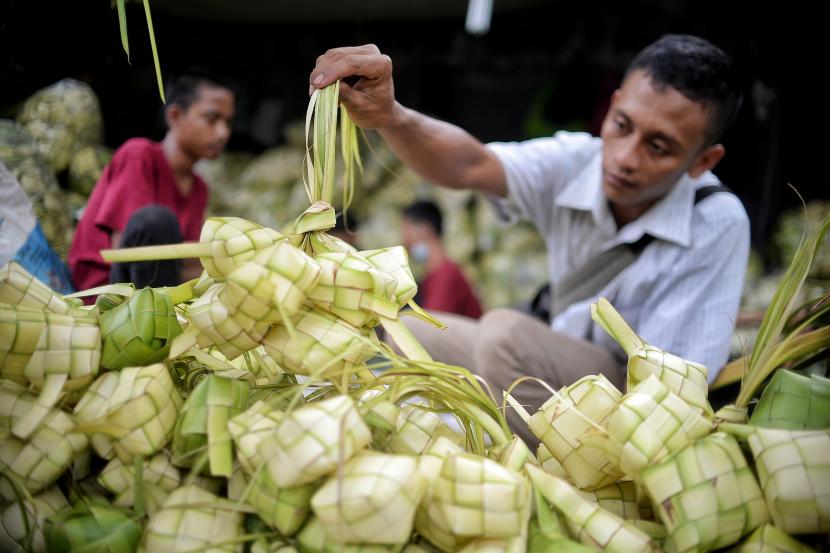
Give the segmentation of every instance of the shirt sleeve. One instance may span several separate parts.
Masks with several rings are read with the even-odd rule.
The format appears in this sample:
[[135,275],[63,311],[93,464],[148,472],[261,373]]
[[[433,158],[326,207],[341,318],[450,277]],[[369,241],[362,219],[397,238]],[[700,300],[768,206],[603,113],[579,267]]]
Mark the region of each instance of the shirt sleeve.
[[562,131],[551,137],[534,139],[522,142],[502,143],[491,143],[487,146],[499,158],[506,176],[508,194],[506,198],[488,197],[500,220],[509,223],[524,219],[534,223],[540,228],[547,228],[554,198],[565,186],[573,174],[584,166],[598,150],[599,140],[586,133],[573,133]]
[[111,165],[107,191],[94,220],[95,225],[110,232],[122,232],[131,216],[137,209],[154,202],[153,191],[154,171],[151,153],[143,149],[131,148],[122,152],[120,159],[114,161]]
[[700,230],[693,241],[691,253],[679,256],[664,278],[659,280],[643,306],[642,323],[638,333],[650,344],[691,361],[701,363],[709,369],[708,379],[712,382],[728,359],[732,334],[739,307],[749,250],[749,222],[739,200],[733,197],[729,202],[714,203],[705,215],[707,224],[696,226]]

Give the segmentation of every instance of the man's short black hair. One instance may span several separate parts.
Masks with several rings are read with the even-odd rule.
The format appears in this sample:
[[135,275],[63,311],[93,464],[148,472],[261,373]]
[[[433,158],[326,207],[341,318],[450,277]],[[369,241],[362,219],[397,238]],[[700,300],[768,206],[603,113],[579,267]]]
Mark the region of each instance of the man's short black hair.
[[702,104],[711,111],[706,137],[709,144],[716,143],[735,118],[741,103],[741,95],[731,59],[724,51],[708,41],[699,37],[688,35],[665,35],[641,51],[630,64],[625,73],[626,77],[636,70],[644,70],[657,90],[661,90],[668,86],[675,89],[691,100]]
[[224,77],[210,71],[199,68],[192,68],[185,71],[175,79],[166,92],[166,106],[178,105],[183,111],[187,111],[191,104],[197,99],[199,92],[199,87],[204,86],[222,88],[233,91],[233,87],[230,81]]
[[442,237],[443,229],[442,215],[439,208],[434,202],[427,200],[418,200],[403,210],[403,216],[411,221],[419,223],[426,223],[431,227],[438,237]]

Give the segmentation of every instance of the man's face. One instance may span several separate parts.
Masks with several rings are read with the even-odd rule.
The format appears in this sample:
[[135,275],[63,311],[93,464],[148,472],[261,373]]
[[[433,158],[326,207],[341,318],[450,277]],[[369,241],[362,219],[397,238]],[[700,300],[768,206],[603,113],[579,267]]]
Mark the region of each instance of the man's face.
[[605,196],[613,206],[628,208],[648,207],[669,192],[677,180],[686,172],[695,177],[710,167],[701,162],[706,150],[706,129],[709,113],[703,104],[691,100],[670,86],[660,91],[654,88],[650,77],[641,69],[629,75],[615,94],[601,130],[603,142],[602,185]]
[[172,106],[168,118],[171,128],[175,133],[180,145],[194,158],[206,158],[213,159],[219,156],[227,143],[230,136],[232,120],[234,113],[234,95],[229,89],[202,84],[198,88],[197,97],[185,111],[177,106]]

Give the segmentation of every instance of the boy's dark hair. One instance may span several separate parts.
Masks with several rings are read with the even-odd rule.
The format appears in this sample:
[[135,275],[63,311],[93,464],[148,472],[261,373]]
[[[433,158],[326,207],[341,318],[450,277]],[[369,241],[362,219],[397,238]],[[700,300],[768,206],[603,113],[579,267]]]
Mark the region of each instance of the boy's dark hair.
[[675,89],[691,100],[702,104],[711,111],[706,136],[708,144],[715,144],[724,132],[734,120],[740,107],[742,99],[731,59],[724,51],[708,41],[699,37],[688,35],[665,35],[641,51],[628,66],[625,77],[636,70],[644,70],[658,91],[668,86]]
[[437,205],[433,202],[428,200],[421,200],[415,202],[403,210],[403,217],[417,223],[426,223],[431,227],[438,237],[442,236],[443,229],[442,216],[441,212]]
[[231,82],[224,77],[204,69],[196,68],[191,68],[179,75],[168,88],[166,92],[166,106],[177,105],[185,112],[197,98],[199,93],[199,87],[205,86],[228,89],[233,92],[233,87]]

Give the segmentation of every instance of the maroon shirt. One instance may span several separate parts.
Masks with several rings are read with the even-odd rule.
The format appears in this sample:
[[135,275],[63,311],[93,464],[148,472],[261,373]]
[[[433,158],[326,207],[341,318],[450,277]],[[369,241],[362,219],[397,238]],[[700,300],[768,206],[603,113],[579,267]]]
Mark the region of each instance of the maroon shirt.
[[192,190],[188,196],[182,195],[177,188],[173,171],[163,152],[161,144],[142,138],[135,138],[127,141],[117,150],[95,187],[76,230],[69,254],[69,264],[73,282],[79,291],[108,283],[110,267],[100,256],[100,250],[111,248],[111,232],[123,232],[132,212],[149,204],[163,205],[171,209],[177,217],[185,241],[199,241],[208,195],[207,186],[199,176],[194,174]]
[[435,270],[427,274],[419,285],[419,296],[418,301],[420,306],[431,311],[440,311],[458,314],[473,318],[479,318],[482,313],[481,306],[460,269],[456,264],[447,259]]

